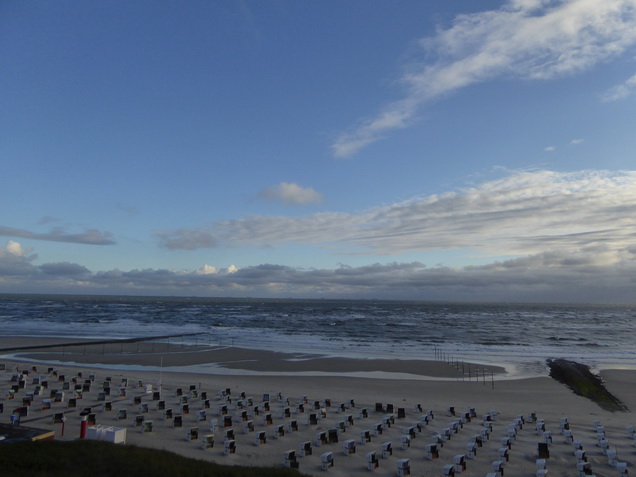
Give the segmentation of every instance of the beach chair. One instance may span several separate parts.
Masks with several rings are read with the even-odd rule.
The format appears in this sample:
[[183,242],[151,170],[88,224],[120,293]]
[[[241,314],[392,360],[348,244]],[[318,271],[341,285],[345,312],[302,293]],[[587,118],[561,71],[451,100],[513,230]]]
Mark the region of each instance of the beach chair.
[[112,401],[105,401],[102,408],[104,412],[111,412],[112,410]]
[[500,442],[502,447],[507,447],[505,448],[511,449],[512,443],[512,441],[510,437],[503,437]]
[[284,452],[284,463],[285,467],[297,469],[299,468],[299,463],[297,460],[296,454],[295,450],[288,450]]
[[236,441],[234,440],[226,440],[228,441],[224,441],[224,455],[228,455],[235,454],[236,452]]
[[338,441],[338,429],[329,429],[328,432],[328,441],[330,444],[339,442]]
[[577,462],[587,462],[588,459],[587,458],[586,451],[582,449],[579,449],[575,450],[574,454],[577,460]]
[[206,421],[207,417],[206,411],[204,410],[199,410],[198,409],[196,418],[197,422]]
[[134,426],[135,427],[139,427],[143,425],[144,419],[144,415],[137,415],[136,417],[135,415]]
[[539,442],[541,443],[538,443],[538,457],[544,459],[549,459],[550,455],[548,443],[543,442]]
[[366,467],[368,471],[373,471],[379,467],[379,461],[376,455],[376,451],[368,452],[365,456],[365,460],[367,465]]
[[403,458],[405,459],[400,459],[396,461],[397,469],[397,476],[400,477],[410,475],[410,459]]
[[63,412],[59,412],[61,413],[54,413],[53,418],[53,424],[61,424],[65,422],[66,420],[65,416]]
[[327,445],[329,441],[328,440],[327,432],[321,431],[323,432],[318,432],[315,436],[314,442],[317,447],[325,445]]
[[500,460],[495,460],[497,461],[492,461],[491,466],[492,470],[502,476],[504,475],[504,462]]
[[353,415],[350,414],[345,416],[345,427],[350,427],[354,425],[354,420]]
[[234,429],[226,429],[223,431],[224,439],[225,440],[235,440],[235,438]]
[[448,464],[443,466],[442,471],[442,475],[445,477],[454,477],[455,473],[455,468],[453,464]]
[[553,441],[552,436],[550,431],[545,431],[543,434],[544,442],[548,444],[549,445],[551,445]]
[[287,422],[287,428],[288,432],[298,432],[299,429],[297,420],[291,420]]
[[359,411],[359,415],[358,413],[359,418],[367,418],[369,417],[368,410],[367,408],[361,408]]
[[404,408],[398,408],[397,411],[397,418],[400,419],[405,419],[406,417],[406,409]]
[[330,468],[334,466],[333,453],[331,452],[326,452],[322,454],[321,454],[320,458],[321,462],[321,469],[326,472]]
[[253,420],[249,420],[243,423],[243,434],[248,434],[252,432],[254,432],[255,429]]
[[360,444],[365,444],[371,442],[371,431],[369,430],[365,430],[360,432]]
[[258,431],[256,432],[255,433],[254,440],[254,444],[257,446],[263,445],[267,443],[266,435],[265,431]]
[[385,411],[385,413],[389,414],[393,414],[394,412],[394,404],[388,403],[387,403]]
[[408,448],[410,448],[411,439],[409,435],[402,435],[400,438],[401,450],[408,450]]
[[117,415],[118,420],[123,420],[127,419],[127,409],[119,409],[118,412],[118,417]]
[[304,457],[313,454],[313,451],[311,447],[311,441],[300,442],[300,448],[298,454],[300,457]]
[[453,458],[453,462],[455,473],[460,473],[466,471],[466,459],[465,455],[455,455]]
[[203,436],[202,443],[202,449],[205,450],[211,448],[213,448],[214,444],[214,435],[212,434],[208,434]]
[[627,462],[617,462],[616,467],[619,476],[626,476],[628,475]]
[[348,439],[343,442],[344,455],[348,455],[353,454],[356,452],[356,448],[355,441],[352,439]]
[[592,470],[591,464],[587,462],[577,462],[577,468],[578,476],[580,477],[584,477],[588,476],[593,475]]
[[384,459],[388,459],[393,454],[392,443],[390,442],[384,442],[381,449],[382,453],[382,458]]
[[509,462],[509,451],[508,447],[502,447],[498,449],[498,456],[500,460],[504,460],[507,462]]
[[193,428],[189,428],[186,434],[186,441],[198,440],[199,435],[199,431],[198,427],[191,427]]
[[375,412],[384,413],[383,403],[375,403]]
[[382,423],[377,423],[373,428],[373,435],[376,437],[382,434],[384,429],[384,427]]
[[285,434],[284,425],[275,425],[274,428],[273,437],[276,438],[280,438],[284,437]]
[[272,415],[271,413],[266,413],[264,416],[263,420],[265,425],[271,425],[273,424],[273,420]]
[[212,418],[214,419],[210,419],[210,432],[215,433],[218,427],[218,419],[216,418]]
[[427,460],[431,460],[439,458],[439,454],[438,445],[436,444],[428,444],[426,447],[426,458]]
[[618,462],[617,450],[615,449],[607,449],[606,454],[606,455],[608,459],[608,465],[612,467],[616,467],[616,465]]
[[574,439],[573,434],[571,430],[565,430],[563,433],[565,441],[566,444],[570,444],[571,445],[574,441]]
[[173,427],[182,427],[183,425],[183,416],[179,414],[173,416]]
[[546,469],[547,469],[547,463],[546,459],[536,459],[535,463],[536,467],[537,470]]
[[223,427],[225,428],[232,427],[232,417],[227,415],[225,416],[223,416]]
[[137,412],[144,414],[149,413],[149,404],[147,403],[141,403],[139,407],[139,411]]
[[474,441],[470,443],[466,444],[466,456],[468,459],[472,459],[476,458],[477,454],[477,445]]
[[283,419],[290,418],[291,416],[291,411],[290,407],[286,406],[288,407],[283,407],[281,414],[281,418]]
[[151,420],[145,420],[142,425],[141,430],[142,433],[146,433],[154,431],[153,430],[153,421]]

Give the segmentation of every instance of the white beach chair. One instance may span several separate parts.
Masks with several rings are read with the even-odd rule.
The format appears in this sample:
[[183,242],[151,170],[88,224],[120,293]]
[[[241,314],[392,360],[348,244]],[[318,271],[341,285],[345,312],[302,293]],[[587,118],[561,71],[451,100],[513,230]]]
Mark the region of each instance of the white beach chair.
[[208,449],[213,448],[214,444],[214,435],[212,434],[208,434],[203,437],[202,444],[202,449],[204,450]]
[[397,476],[400,477],[410,475],[410,459],[399,459],[396,461],[397,467]]
[[374,451],[370,452],[365,455],[365,460],[367,464],[367,470],[369,471],[373,471],[379,467],[379,461],[376,456],[376,452]]
[[344,455],[348,455],[353,454],[356,452],[356,445],[354,440],[352,439],[348,439],[343,442]]
[[334,466],[334,463],[333,456],[332,452],[326,452],[320,455],[321,462],[321,469],[326,472],[330,468]]

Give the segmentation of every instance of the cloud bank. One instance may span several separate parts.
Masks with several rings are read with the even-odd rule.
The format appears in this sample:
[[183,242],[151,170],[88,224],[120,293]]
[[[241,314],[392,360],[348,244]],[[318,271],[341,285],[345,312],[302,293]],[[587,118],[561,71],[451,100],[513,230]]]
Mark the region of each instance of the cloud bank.
[[216,246],[283,246],[288,242],[298,242],[338,248],[342,253],[362,253],[366,250],[378,254],[395,255],[405,251],[467,249],[492,257],[489,264],[475,266],[432,266],[417,261],[374,263],[361,267],[312,268],[306,269],[275,264],[220,268],[206,264],[195,270],[148,269],[91,271],[80,264],[66,262],[37,264],[39,257],[14,240],[0,248],[0,287],[6,292],[75,293],[210,296],[375,298],[472,301],[635,302],[636,298],[636,172],[586,171],[566,174],[549,171],[518,172],[458,191],[409,200],[356,214],[324,213],[295,218],[262,216],[214,223],[210,229],[180,230],[160,234],[166,247],[189,248]]
[[[406,93],[402,99],[387,105],[373,117],[364,120],[338,137],[331,147],[334,157],[350,157],[391,131],[411,125],[422,105],[467,86],[499,78],[515,78],[527,80],[547,80],[581,72],[620,54],[636,43],[636,0],[509,0],[501,9],[457,16],[450,28],[439,30],[434,36],[420,39],[423,60],[413,62],[401,78]],[[627,82],[607,97],[617,99],[631,91],[632,85]]]

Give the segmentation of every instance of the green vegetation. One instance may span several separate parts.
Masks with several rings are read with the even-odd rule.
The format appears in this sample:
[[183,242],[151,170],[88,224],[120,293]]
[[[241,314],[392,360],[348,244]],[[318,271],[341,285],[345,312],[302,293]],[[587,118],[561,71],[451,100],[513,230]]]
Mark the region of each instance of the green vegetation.
[[547,361],[550,370],[550,376],[554,379],[566,385],[576,394],[588,398],[597,404],[603,409],[614,412],[617,411],[628,411],[628,408],[605,388],[603,381],[598,375],[593,374],[588,366],[576,362],[563,359],[551,359]]
[[128,445],[116,445],[98,441],[78,440],[70,442],[52,441],[23,442],[11,444],[0,444],[0,467],[3,475],[42,477],[125,477],[129,476],[142,477],[262,477],[298,477],[304,475],[297,471],[283,467],[266,467],[228,466],[184,457],[170,452],[144,448]]

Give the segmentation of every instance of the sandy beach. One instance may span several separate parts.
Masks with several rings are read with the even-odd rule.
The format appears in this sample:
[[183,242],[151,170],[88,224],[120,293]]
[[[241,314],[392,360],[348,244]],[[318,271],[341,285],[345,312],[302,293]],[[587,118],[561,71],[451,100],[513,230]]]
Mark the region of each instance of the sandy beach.
[[[505,379],[504,369],[464,363],[460,366],[438,361],[342,359],[295,353],[289,354],[237,348],[191,347],[160,342],[116,343],[83,346],[81,340],[46,338],[3,337],[0,341],[0,364],[6,365],[0,376],[3,422],[9,423],[12,410],[23,406],[24,397],[33,396],[26,416],[21,417],[21,425],[54,430],[56,440],[79,439],[82,411],[87,407],[98,425],[126,428],[126,443],[174,451],[185,456],[229,464],[284,466],[286,451],[294,450],[301,473],[313,475],[367,475],[367,455],[374,451],[378,462],[374,472],[379,475],[397,475],[399,465],[409,465],[411,475],[443,475],[443,468],[463,456],[464,475],[484,476],[493,471],[493,462],[501,461],[506,476],[536,476],[539,444],[551,440],[546,466],[550,475],[579,476],[573,442],[579,440],[595,476],[619,476],[614,459],[631,469],[636,463],[636,447],[625,426],[636,425],[636,371],[606,370],[601,373],[607,388],[631,410],[627,412],[608,412],[547,376],[527,379]],[[43,401],[50,398],[52,389],[64,392],[64,397],[43,410]],[[226,455],[224,442],[232,431],[237,452]],[[24,375],[24,387],[10,395],[14,375]],[[334,466],[322,471],[321,455],[332,452]],[[55,345],[60,346],[11,352],[8,347]],[[439,458],[427,459],[430,445],[438,441]],[[62,424],[53,424],[53,414],[63,412],[66,419],[62,436]],[[46,381],[48,387],[35,396],[36,382]],[[214,446],[203,450],[205,436],[213,435]],[[604,427],[605,442],[598,437],[596,420]],[[77,394],[73,388],[90,380],[89,386]],[[310,443],[311,455],[300,456],[306,442]],[[144,433],[142,421],[152,421],[152,430]],[[562,427],[562,418],[566,418],[571,436]],[[172,409],[173,417],[168,419],[163,408]],[[381,456],[390,442],[392,453]],[[109,394],[104,396],[104,383],[109,383]],[[546,431],[536,430],[542,419]],[[177,428],[175,416],[181,416],[181,426]],[[126,410],[126,418],[119,419],[120,410]],[[266,443],[258,442],[263,431]],[[321,432],[328,441],[320,443]]]

